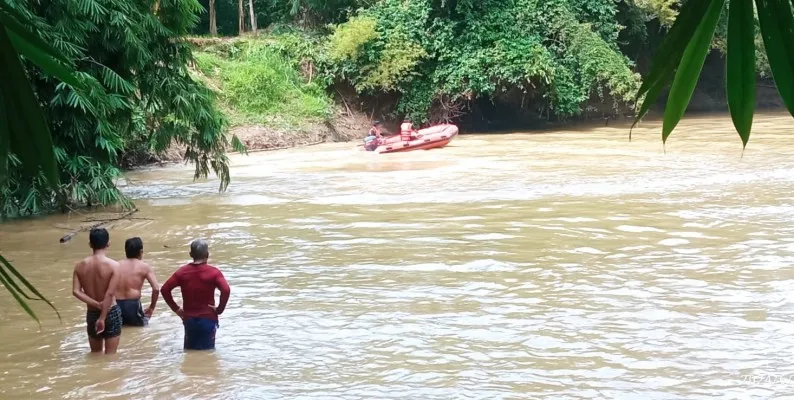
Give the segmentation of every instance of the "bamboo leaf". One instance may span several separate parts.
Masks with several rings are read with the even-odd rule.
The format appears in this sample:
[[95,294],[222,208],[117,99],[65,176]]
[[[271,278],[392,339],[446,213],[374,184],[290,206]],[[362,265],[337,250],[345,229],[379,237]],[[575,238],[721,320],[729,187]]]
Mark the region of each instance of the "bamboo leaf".
[[69,60],[65,56],[52,46],[45,41],[34,31],[20,21],[28,21],[28,18],[10,6],[5,1],[0,3],[0,22],[9,32],[18,36],[26,42],[32,47],[36,47],[50,56],[68,64]]
[[747,145],[750,136],[756,99],[755,83],[756,79],[755,58],[755,30],[754,9],[752,0],[731,0],[729,6],[728,38],[727,49],[727,72],[726,85],[728,105],[733,123],[743,142],[743,148]]
[[678,68],[669,93],[663,119],[662,138],[664,144],[682,117],[690,101],[707,55],[710,49],[712,38],[724,5],[724,0],[712,0],[703,19],[698,25],[694,35],[685,50]]
[[[13,288],[5,278],[0,274],[0,284],[6,287],[8,291],[17,302],[26,312],[30,316],[41,326],[40,321],[34,312],[27,303]],[[5,260],[1,254],[0,259]]]
[[689,0],[683,5],[675,22],[662,42],[653,59],[649,73],[645,77],[636,97],[638,99],[645,96],[633,123],[632,128],[645,116],[658,97],[665,85],[672,79],[676,69],[680,62],[686,47],[692,38],[709,5],[709,0]]
[[36,47],[31,45],[23,40],[12,32],[10,32],[9,36],[14,47],[20,54],[49,74],[70,85],[77,88],[83,88],[82,84],[69,68],[65,67],[49,54]]
[[[4,74],[3,78],[0,82],[0,94],[5,105],[5,109],[10,131],[10,151],[18,155],[23,164],[26,175],[30,177],[37,177],[40,167],[51,186],[55,187],[59,182],[56,162],[54,156],[52,139],[43,113],[34,94],[19,58],[15,56],[2,57],[0,61],[3,65],[0,69]],[[16,53],[5,29],[0,29],[0,53],[14,55]]]
[[794,19],[789,2],[785,0],[756,0],[762,36],[772,74],[779,94],[790,113],[794,117],[794,45],[792,38],[794,27]]
[[134,91],[134,86],[132,85],[114,71],[106,66],[102,65],[102,78],[105,85],[113,90],[118,91],[124,93],[130,93]]
[[[32,293],[36,296],[35,300],[43,301],[49,305],[57,315],[59,320],[61,320],[61,316],[59,312],[51,302],[42,294],[21,274],[14,268],[12,264],[5,259],[1,254],[0,256],[0,263],[13,275]],[[9,278],[9,281],[13,282],[13,280]],[[32,298],[26,295],[24,297]],[[23,294],[22,290],[18,290]],[[0,267],[0,272],[2,269]]]
[[8,273],[3,266],[0,266],[0,276],[8,282],[13,288],[15,290],[23,297],[28,300],[36,300],[23,291],[22,289],[14,280]]
[[[4,181],[7,175],[8,169],[8,159],[10,143],[9,139],[11,134],[8,123],[8,119],[4,99],[0,103],[0,182]],[[0,65],[0,74],[3,72],[2,65]],[[0,93],[2,93],[1,89]]]

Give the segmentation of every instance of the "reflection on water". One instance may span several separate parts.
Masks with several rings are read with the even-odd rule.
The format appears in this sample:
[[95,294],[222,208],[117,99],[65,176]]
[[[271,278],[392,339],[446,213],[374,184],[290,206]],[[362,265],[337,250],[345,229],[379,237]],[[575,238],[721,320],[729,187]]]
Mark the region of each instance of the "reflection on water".
[[123,239],[139,234],[162,282],[187,256],[187,243],[198,236],[210,239],[213,259],[233,286],[230,304],[222,319],[215,353],[183,353],[181,324],[161,303],[149,328],[124,330],[121,351],[116,360],[87,356],[82,310],[69,291],[72,265],[88,251],[85,234],[61,246],[59,225],[79,223],[85,216],[62,216],[10,223],[0,227],[1,250],[55,301],[65,318],[61,324],[41,306],[36,308],[44,318],[41,331],[4,295],[0,312],[0,398],[237,399],[614,399],[775,398],[790,392],[790,383],[754,384],[744,376],[791,376],[790,351],[794,347],[790,295],[794,280],[789,267],[794,259],[794,140],[790,116],[772,115],[758,118],[745,155],[727,117],[689,119],[674,133],[663,155],[658,124],[644,124],[629,143],[625,125],[532,135],[463,135],[445,150],[374,156],[346,143],[236,157],[229,192],[217,195],[217,182],[191,181],[191,170],[180,166],[130,173],[127,188],[146,218],[116,225],[111,232],[112,256],[121,257]]

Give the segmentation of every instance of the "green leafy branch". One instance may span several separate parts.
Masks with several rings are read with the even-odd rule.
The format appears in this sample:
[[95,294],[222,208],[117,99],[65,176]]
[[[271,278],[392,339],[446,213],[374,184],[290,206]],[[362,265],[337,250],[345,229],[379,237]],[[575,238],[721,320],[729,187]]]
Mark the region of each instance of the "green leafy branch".
[[[28,27],[32,25],[28,18],[3,2],[0,6],[0,53],[2,57],[0,64],[0,73],[4,77],[0,82],[0,181],[6,181],[8,172],[8,164],[12,154],[21,163],[23,176],[33,179],[42,173],[50,187],[56,188],[59,183],[58,170],[51,135],[43,113],[20,60],[20,55],[51,75],[76,88],[83,86],[66,58]],[[38,318],[26,300],[45,301],[61,319],[57,309],[0,254],[0,282],[25,311],[29,315],[39,323]],[[23,285],[31,294],[22,289]]]
[[[794,44],[791,40],[794,35],[794,16],[791,3],[787,0],[755,0],[755,9],[752,0],[730,0],[728,8],[727,65],[726,86],[729,109],[734,126],[740,137],[745,148],[749,141],[756,102],[756,68],[755,21],[756,11],[769,65],[779,93],[787,109],[794,117]],[[680,121],[690,101],[707,55],[710,49],[713,36],[724,7],[725,0],[688,0],[680,9],[677,18],[653,59],[651,67],[637,95],[637,99],[644,98],[637,114],[633,127],[645,116],[665,87],[672,81],[663,117],[662,138],[664,144]]]

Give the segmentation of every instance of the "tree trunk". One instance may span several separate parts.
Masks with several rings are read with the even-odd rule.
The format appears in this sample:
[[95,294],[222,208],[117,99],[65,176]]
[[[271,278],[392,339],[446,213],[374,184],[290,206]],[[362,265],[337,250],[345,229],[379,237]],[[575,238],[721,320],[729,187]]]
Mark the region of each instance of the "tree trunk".
[[256,15],[255,14],[253,0],[249,0],[249,5],[251,28],[252,33],[256,33],[257,31]]
[[245,32],[245,17],[244,0],[238,0],[238,34],[241,35]]
[[215,0],[209,0],[209,31],[210,35],[216,36],[218,34],[217,29],[216,13],[215,4]]

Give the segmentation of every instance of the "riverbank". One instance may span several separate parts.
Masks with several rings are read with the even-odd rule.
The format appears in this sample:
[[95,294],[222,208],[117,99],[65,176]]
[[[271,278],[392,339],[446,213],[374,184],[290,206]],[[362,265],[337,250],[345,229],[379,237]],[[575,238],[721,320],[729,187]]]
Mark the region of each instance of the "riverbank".
[[[366,114],[329,95],[322,84],[314,79],[311,72],[300,69],[300,57],[294,52],[284,51],[284,38],[277,37],[269,38],[206,38],[196,37],[187,39],[194,45],[194,62],[190,69],[192,75],[203,82],[216,93],[220,107],[227,119],[229,136],[236,136],[250,152],[284,149],[330,142],[346,142],[362,137],[369,127],[370,120]],[[176,145],[156,157],[156,162],[177,162],[182,160],[184,146]]]
[[[361,138],[373,119],[385,120],[388,131],[397,129],[400,94],[392,92],[376,96],[360,94],[354,88],[334,80],[319,64],[324,58],[322,41],[305,32],[276,34],[271,32],[256,36],[220,37],[191,37],[187,39],[194,47],[195,62],[190,71],[217,94],[221,107],[229,121],[229,134],[235,136],[252,152],[285,149],[331,142],[346,142]],[[595,95],[582,107],[586,110],[580,115],[564,119],[535,118],[529,121],[512,108],[495,100],[484,109],[481,99],[469,102],[467,114],[460,116],[456,122],[474,132],[494,132],[532,129],[541,131],[586,125],[599,121],[606,125],[633,120],[633,112],[627,105],[619,107]],[[724,75],[707,74],[698,84],[688,111],[698,113],[725,112]],[[780,100],[773,87],[761,84],[758,88],[759,109],[771,110],[781,108]],[[175,146],[154,159],[158,162],[180,162],[185,147]],[[709,70],[723,69],[723,59],[716,53],[709,57],[707,64]],[[647,116],[654,119],[662,110],[665,102],[663,97]]]

